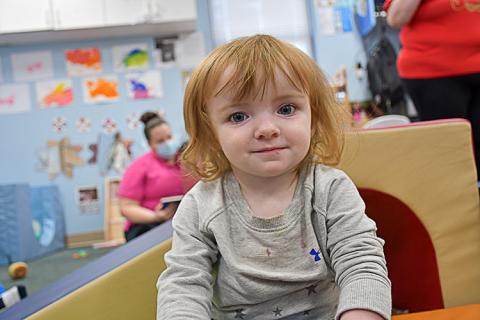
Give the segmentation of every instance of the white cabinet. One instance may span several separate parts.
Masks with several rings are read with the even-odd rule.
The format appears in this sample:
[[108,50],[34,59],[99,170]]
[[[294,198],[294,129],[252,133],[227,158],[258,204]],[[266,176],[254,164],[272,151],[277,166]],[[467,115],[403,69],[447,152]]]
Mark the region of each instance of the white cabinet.
[[174,1],[168,0],[151,0],[151,22],[165,22],[187,20],[196,20],[197,17],[196,0],[178,0]]
[[104,0],[105,18],[105,23],[107,26],[124,25],[130,25],[135,24],[144,23],[148,21],[149,17],[150,0]]
[[52,0],[52,4],[54,16],[54,24],[56,30],[78,29],[85,28],[96,28],[105,26],[105,14],[103,1],[95,0]]
[[47,30],[53,28],[53,23],[51,13],[50,0],[0,0],[0,33],[28,32],[29,31]]
[[133,36],[153,36],[157,37],[177,34],[194,32],[197,28],[197,17],[196,0],[0,0],[0,45],[7,45],[24,44],[57,41],[68,41]]

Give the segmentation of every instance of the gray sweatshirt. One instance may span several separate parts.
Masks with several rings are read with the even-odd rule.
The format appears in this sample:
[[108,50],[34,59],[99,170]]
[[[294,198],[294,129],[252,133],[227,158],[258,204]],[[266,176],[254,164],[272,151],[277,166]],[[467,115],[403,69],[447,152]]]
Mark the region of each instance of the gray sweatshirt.
[[256,319],[260,320],[275,319],[337,319],[344,311],[357,308],[371,310],[390,320],[391,306],[391,290],[383,250],[383,240],[377,237],[375,223],[365,215],[365,206],[353,183],[342,171],[317,164],[304,170],[300,175],[292,201],[282,215],[267,219],[254,217],[233,174],[207,183],[200,182],[184,197],[173,220],[174,230],[172,248],[165,256],[167,268],[161,275],[157,284],[158,292],[157,320]]

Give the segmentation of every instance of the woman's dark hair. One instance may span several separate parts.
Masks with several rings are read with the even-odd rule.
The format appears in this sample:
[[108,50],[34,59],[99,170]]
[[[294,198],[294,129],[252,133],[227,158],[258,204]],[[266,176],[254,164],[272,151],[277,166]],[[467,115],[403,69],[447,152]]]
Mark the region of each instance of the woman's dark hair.
[[140,118],[140,121],[142,121],[144,125],[144,133],[147,140],[148,141],[150,141],[150,133],[152,129],[160,125],[167,123],[167,121],[161,116],[157,113],[149,111],[143,113]]

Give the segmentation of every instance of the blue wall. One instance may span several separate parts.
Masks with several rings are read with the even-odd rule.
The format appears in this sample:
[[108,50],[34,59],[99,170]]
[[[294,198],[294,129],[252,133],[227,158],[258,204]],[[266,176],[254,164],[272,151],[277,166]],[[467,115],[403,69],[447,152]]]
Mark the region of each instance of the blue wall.
[[354,20],[353,11],[353,1],[343,1],[344,6],[351,9],[349,16],[352,28],[352,32],[338,33],[331,35],[325,35],[320,33],[319,28],[319,16],[314,4],[314,0],[309,0],[308,5],[312,25],[313,43],[315,55],[315,59],[320,66],[329,76],[333,77],[342,64],[346,67],[347,73],[347,84],[349,95],[351,101],[361,101],[368,100],[371,96],[368,90],[368,83],[365,75],[362,79],[355,78],[355,66],[358,61],[365,67],[366,56],[364,48]]
[[[82,145],[81,157],[86,161],[91,155],[87,145],[97,142],[97,135],[102,131],[101,121],[108,116],[117,122],[118,128],[124,137],[135,141],[132,150],[135,157],[140,155],[146,151],[144,139],[141,126],[133,130],[128,128],[126,118],[132,112],[139,114],[147,110],[163,109],[173,128],[175,134],[183,134],[182,104],[183,88],[180,68],[161,69],[164,96],[160,98],[140,101],[130,100],[127,96],[123,73],[118,73],[120,95],[121,99],[117,102],[98,105],[87,105],[83,103],[80,77],[72,78],[75,101],[71,106],[64,108],[40,109],[35,101],[34,82],[29,82],[32,104],[31,112],[15,114],[0,114],[0,184],[17,183],[28,183],[34,186],[52,184],[58,185],[65,210],[66,232],[69,235],[103,230],[103,199],[104,177],[100,175],[97,165],[86,165],[75,167],[73,179],[60,175],[52,181],[48,179],[47,174],[36,169],[38,158],[37,151],[46,145],[47,140],[59,140],[67,136],[73,144]],[[333,75],[341,64],[346,64],[348,76],[351,100],[363,100],[368,98],[365,80],[359,81],[353,75],[353,68],[358,59],[364,61],[365,57],[359,36],[354,32],[325,37],[314,30],[313,42],[316,58],[320,65],[328,74]],[[102,53],[104,74],[114,74],[111,56],[111,46],[119,44],[144,42],[148,43],[150,55],[155,42],[149,37],[140,37],[115,40],[51,43],[36,45],[0,48],[0,57],[4,71],[4,83],[13,83],[10,61],[10,54],[38,50],[50,50],[54,55],[54,78],[66,78],[66,73],[63,55],[65,49],[88,47],[99,47]],[[76,187],[95,185],[100,192],[100,213],[93,215],[80,215],[75,198]],[[206,50],[210,51],[213,47],[207,1],[198,0],[198,28],[204,36]],[[92,122],[92,130],[88,133],[78,133],[74,122],[81,116],[89,117]],[[52,131],[51,120],[57,116],[64,116],[67,120],[67,129],[61,134]],[[313,30],[319,18],[314,14],[313,0],[308,0],[312,21]],[[113,171],[108,175],[116,175]]]
[[[73,234],[101,230],[103,226],[103,205],[99,215],[80,215],[75,198],[76,187],[83,186],[96,185],[99,191],[103,192],[103,177],[99,173],[98,165],[75,166],[73,179],[60,175],[51,182],[45,173],[36,169],[39,150],[46,145],[47,140],[59,140],[66,136],[72,143],[83,147],[80,156],[87,161],[92,155],[88,148],[89,144],[96,143],[98,134],[102,131],[101,122],[108,117],[116,121],[119,130],[125,138],[135,140],[131,150],[136,157],[146,151],[141,126],[133,130],[128,128],[126,120],[129,114],[133,112],[140,114],[145,111],[163,109],[175,132],[179,134],[183,133],[182,108],[182,81],[179,68],[161,69],[164,96],[160,98],[137,101],[130,100],[127,96],[124,74],[118,73],[120,97],[118,102],[95,105],[87,105],[83,103],[81,82],[82,78],[78,77],[71,78],[73,83],[74,103],[67,107],[60,108],[40,109],[35,100],[34,82],[29,82],[32,104],[32,111],[15,114],[1,114],[0,119],[0,180],[0,184],[25,182],[34,185],[57,184],[60,190],[65,208],[67,234]],[[99,47],[102,53],[104,74],[114,74],[110,49],[115,44],[147,42],[151,53],[153,48],[153,38],[136,38],[107,41],[66,42],[0,49],[6,83],[12,82],[12,75],[9,57],[11,53],[26,52],[36,50],[49,50],[53,53],[55,78],[65,78],[66,74],[63,54],[65,49],[81,47]],[[82,116],[89,118],[92,122],[91,131],[87,133],[79,133],[75,126],[76,120]],[[52,119],[57,116],[65,117],[67,126],[63,133],[55,133],[51,125]]]

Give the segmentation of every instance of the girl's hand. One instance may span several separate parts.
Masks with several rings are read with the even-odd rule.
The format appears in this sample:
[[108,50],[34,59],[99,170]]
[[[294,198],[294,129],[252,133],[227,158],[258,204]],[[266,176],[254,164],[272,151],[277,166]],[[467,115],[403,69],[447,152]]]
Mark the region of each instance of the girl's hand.
[[178,206],[178,204],[176,203],[172,203],[168,204],[164,209],[162,203],[160,203],[155,207],[154,214],[155,212],[156,221],[159,222],[164,222],[172,218],[174,215]]
[[353,309],[355,310],[349,310],[345,312],[341,315],[340,320],[384,320],[384,318],[378,314],[374,312],[367,310],[357,309]]

